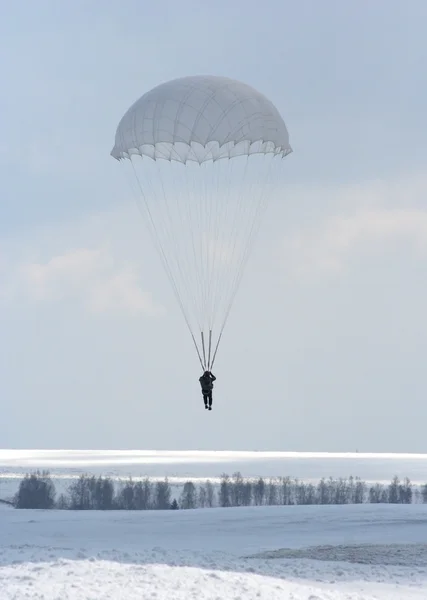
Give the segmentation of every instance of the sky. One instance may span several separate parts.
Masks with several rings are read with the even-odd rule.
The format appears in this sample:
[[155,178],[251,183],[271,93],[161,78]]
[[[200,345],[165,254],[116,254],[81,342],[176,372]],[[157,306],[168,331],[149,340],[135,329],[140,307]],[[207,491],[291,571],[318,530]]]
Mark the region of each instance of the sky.
[[[0,3],[0,132],[0,408],[2,416],[0,448],[284,450],[303,451],[427,452],[425,425],[427,417],[425,362],[427,347],[427,171],[426,3],[422,0],[332,1],[245,0],[206,2],[191,0],[154,2],[97,0],[65,2]],[[215,367],[214,410],[204,412],[199,385],[200,365],[170,286],[117,162],[110,156],[117,124],[128,107],[146,91],[172,78],[198,74],[224,75],[248,83],[271,99],[287,123],[293,153],[284,160],[283,202],[271,202],[223,336]]]

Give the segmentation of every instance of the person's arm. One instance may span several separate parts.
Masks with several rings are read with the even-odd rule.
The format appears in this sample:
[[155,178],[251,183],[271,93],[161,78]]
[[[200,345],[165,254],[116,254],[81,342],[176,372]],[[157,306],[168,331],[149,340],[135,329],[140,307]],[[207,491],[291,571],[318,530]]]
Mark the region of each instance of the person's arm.
[[211,378],[211,380],[214,381],[216,380],[216,377],[211,373],[210,372]]

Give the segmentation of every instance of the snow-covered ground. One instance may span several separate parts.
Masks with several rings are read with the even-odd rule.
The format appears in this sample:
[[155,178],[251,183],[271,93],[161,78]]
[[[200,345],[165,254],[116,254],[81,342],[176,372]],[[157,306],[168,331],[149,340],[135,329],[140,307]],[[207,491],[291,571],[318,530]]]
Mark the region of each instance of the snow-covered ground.
[[169,511],[114,512],[20,511],[4,506],[0,511],[0,600],[36,598],[46,600],[154,599],[159,600],[255,600],[406,600],[427,599],[427,505],[356,505],[352,506],[263,507]]
[[400,478],[409,477],[414,484],[427,484],[427,454],[379,454],[355,453],[265,452],[235,451],[200,451],[94,450],[0,450],[0,498],[10,497],[16,492],[19,480],[26,472],[38,469],[49,469],[59,491],[67,486],[73,477],[77,477],[83,473],[107,476],[117,480],[132,476],[135,480],[148,476],[153,479],[168,477],[171,484],[179,484],[188,479],[195,481],[210,479],[214,484],[224,471],[230,475],[239,470],[244,477],[273,477],[288,476],[316,484],[321,478],[358,476],[368,482],[389,483],[395,474]]

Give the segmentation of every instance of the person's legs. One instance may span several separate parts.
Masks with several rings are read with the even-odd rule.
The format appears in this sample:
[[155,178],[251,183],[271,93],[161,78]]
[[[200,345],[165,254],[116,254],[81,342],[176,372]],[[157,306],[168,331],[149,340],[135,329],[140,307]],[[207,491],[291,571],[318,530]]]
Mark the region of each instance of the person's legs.
[[208,397],[206,393],[204,392],[203,391],[203,397],[204,403],[206,410],[208,407]]
[[213,409],[212,408],[212,391],[210,391],[209,394],[208,398],[209,400],[209,410]]

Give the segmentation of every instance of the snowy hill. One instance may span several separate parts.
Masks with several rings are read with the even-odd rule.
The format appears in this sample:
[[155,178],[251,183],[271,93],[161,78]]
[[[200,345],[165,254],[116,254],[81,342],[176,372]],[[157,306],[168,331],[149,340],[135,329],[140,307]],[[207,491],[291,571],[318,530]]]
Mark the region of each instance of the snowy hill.
[[50,600],[126,599],[189,600],[253,599],[278,600],[368,600],[426,599],[427,592],[427,505],[359,505],[355,506],[304,506],[133,512],[119,511],[97,512],[0,510],[0,599],[5,600],[31,598]]

